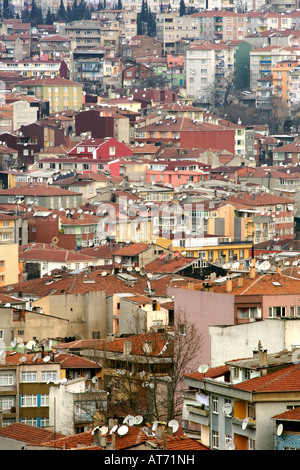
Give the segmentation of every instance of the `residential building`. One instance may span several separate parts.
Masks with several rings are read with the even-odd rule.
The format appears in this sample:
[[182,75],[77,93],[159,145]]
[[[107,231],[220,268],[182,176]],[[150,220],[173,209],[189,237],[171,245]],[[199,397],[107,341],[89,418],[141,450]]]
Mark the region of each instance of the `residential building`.
[[62,111],[70,109],[79,110],[82,108],[82,86],[80,83],[71,81],[64,78],[56,77],[43,77],[39,78],[34,78],[22,81],[19,85],[16,86],[19,91],[32,94],[37,98],[49,101],[49,109],[50,113],[54,113],[58,111]]
[[1,73],[10,71],[16,73],[19,77],[34,78],[38,78],[46,76],[51,77],[58,77],[67,78],[67,70],[68,70],[66,62],[63,60],[33,60],[35,61],[29,59],[25,60],[18,60],[18,61],[6,59],[0,59],[0,71]]
[[223,41],[225,42],[245,39],[247,28],[246,15],[227,10],[225,8],[222,10],[200,11],[191,15],[192,19],[198,19],[199,23],[198,30],[200,39],[206,41]]
[[71,208],[76,208],[80,206],[82,198],[80,193],[73,192],[54,187],[46,184],[39,183],[31,184],[19,184],[9,189],[4,189],[0,191],[0,203],[11,203],[19,201],[29,205],[38,206],[50,209]]
[[234,49],[224,44],[219,44],[206,43],[202,44],[191,44],[186,51],[186,81],[187,95],[194,98],[198,103],[209,103],[212,99],[213,102],[222,104],[227,97],[230,90],[230,85],[234,78]]
[[49,380],[53,381],[60,378],[60,366],[50,361],[45,361],[39,356],[12,349],[6,352],[5,362],[0,364],[0,378],[2,391],[0,400],[3,414],[2,421],[4,427],[19,422],[34,426],[41,428],[47,428],[49,425]]
[[211,372],[190,374],[186,376],[185,381],[190,390],[186,395],[185,416],[187,420],[196,421],[205,439],[209,438],[209,448],[217,450],[233,449],[238,450],[272,450],[274,446],[274,431],[272,417],[285,411],[290,408],[299,406],[299,397],[296,391],[299,372],[299,364],[291,365],[289,356],[284,363],[284,355],[277,355],[276,366],[272,365],[272,358],[267,362],[267,351],[259,347],[252,359],[228,362],[226,367],[214,368]]
[[190,183],[191,182],[196,183],[208,179],[210,167],[197,161],[180,161],[170,162],[157,161],[149,164],[146,173],[146,177],[145,181],[149,183],[153,182],[156,184],[162,184],[165,186],[169,186],[173,188]]
[[271,74],[273,69],[279,62],[286,61],[294,61],[298,59],[300,53],[299,49],[293,47],[275,46],[266,46],[260,48],[252,49],[250,52],[250,90],[255,91],[257,87],[258,83],[258,79],[262,78]]
[[70,270],[78,270],[87,268],[99,264],[98,260],[91,256],[89,256],[80,252],[81,246],[85,246],[80,238],[80,240],[76,242],[76,248],[78,251],[68,250],[45,244],[46,243],[40,244],[34,243],[28,244],[19,248],[19,262],[23,264],[22,272],[23,274],[23,278],[28,280],[38,277],[42,277],[55,270],[61,270],[63,267]]
[[[104,390],[90,389],[87,384],[87,379],[84,377],[77,378],[68,380],[58,386],[51,385],[49,394],[50,412],[50,426],[54,426],[57,431],[64,434],[69,435],[83,432],[94,427],[94,415],[98,409],[105,416],[104,412],[107,406],[107,394]],[[60,413],[62,405],[64,409],[64,413]]]

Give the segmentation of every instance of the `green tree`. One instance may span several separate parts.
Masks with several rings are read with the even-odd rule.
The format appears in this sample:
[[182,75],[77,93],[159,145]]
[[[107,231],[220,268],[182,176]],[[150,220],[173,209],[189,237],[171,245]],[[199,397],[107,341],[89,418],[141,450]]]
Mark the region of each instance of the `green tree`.
[[67,13],[64,4],[63,0],[61,0],[60,3],[59,9],[58,10],[57,15],[56,17],[57,21],[63,21],[61,22],[67,21]]
[[50,8],[48,8],[47,13],[45,19],[45,21],[44,21],[46,25],[53,25],[53,24],[55,20],[55,15],[51,12]]
[[180,0],[180,6],[179,10],[180,16],[182,16],[186,15],[186,8],[184,0]]

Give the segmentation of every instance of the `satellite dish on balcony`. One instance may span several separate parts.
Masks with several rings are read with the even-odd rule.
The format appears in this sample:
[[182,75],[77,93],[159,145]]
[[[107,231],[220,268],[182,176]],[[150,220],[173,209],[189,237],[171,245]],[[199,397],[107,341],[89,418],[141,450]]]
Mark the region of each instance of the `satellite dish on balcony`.
[[94,384],[98,381],[98,377],[96,376],[95,375],[92,379],[92,383],[94,383]]
[[229,416],[232,411],[232,405],[229,403],[225,403],[222,408],[222,411],[224,415]]
[[277,428],[277,436],[280,436],[282,434],[283,430],[283,424],[279,424]]
[[225,450],[235,450],[235,446],[233,442],[232,441],[228,442],[225,446]]
[[242,423],[242,429],[245,430],[248,424],[248,418],[245,418]]

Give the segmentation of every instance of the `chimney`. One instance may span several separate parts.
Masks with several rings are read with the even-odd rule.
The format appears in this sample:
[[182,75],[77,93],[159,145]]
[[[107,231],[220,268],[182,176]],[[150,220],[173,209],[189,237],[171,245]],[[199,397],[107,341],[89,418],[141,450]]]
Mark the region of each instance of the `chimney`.
[[131,340],[125,340],[123,344],[123,353],[124,355],[128,355],[131,354],[132,348],[132,344]]
[[96,427],[94,430],[94,435],[93,433],[94,439],[94,444],[98,446],[100,445],[100,434],[99,427]]
[[241,276],[239,277],[238,278],[238,287],[243,287],[243,277]]
[[250,279],[254,279],[255,277],[256,271],[256,267],[255,269],[256,262],[254,258],[252,258],[250,262]]
[[188,288],[189,290],[193,290],[194,288],[194,282],[189,280],[188,283]]
[[277,274],[281,275],[281,264],[280,263],[276,265],[276,268]]
[[213,282],[209,281],[204,281],[203,284],[203,290],[207,291],[208,292],[213,292]]
[[116,444],[116,433],[114,432],[112,433],[111,442],[111,446],[110,450],[115,450]]
[[232,279],[229,277],[227,277],[226,280],[226,292],[228,293],[232,291]]
[[261,367],[266,367],[267,365],[267,349],[263,348],[262,347],[259,351],[259,362]]

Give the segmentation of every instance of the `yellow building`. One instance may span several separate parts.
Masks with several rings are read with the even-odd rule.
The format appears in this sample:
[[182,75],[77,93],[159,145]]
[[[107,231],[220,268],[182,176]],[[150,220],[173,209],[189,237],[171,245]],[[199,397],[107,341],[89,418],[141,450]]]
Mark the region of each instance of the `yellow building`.
[[171,251],[179,251],[184,256],[191,258],[198,258],[215,263],[224,264],[233,261],[241,261],[251,257],[252,246],[252,242],[231,242],[230,237],[207,236],[209,237],[197,238],[191,238],[170,240],[158,238],[155,243],[165,248],[173,249]]
[[82,84],[58,77],[42,77],[40,78],[35,78],[23,81],[17,86],[17,90],[24,93],[31,93],[37,98],[49,102],[49,110],[50,114],[56,112],[67,110],[82,110]]
[[279,62],[276,66],[272,68],[272,85],[274,92],[274,102],[275,110],[279,116],[281,115],[285,116],[286,109],[290,107],[289,88],[290,74],[292,69],[300,63],[296,60],[284,60]]
[[271,216],[261,215],[261,211],[248,209],[239,210],[231,204],[227,204],[225,205],[211,210],[207,221],[207,234],[212,235],[229,237],[233,241],[250,242],[259,243],[270,239],[270,227],[272,223]]

